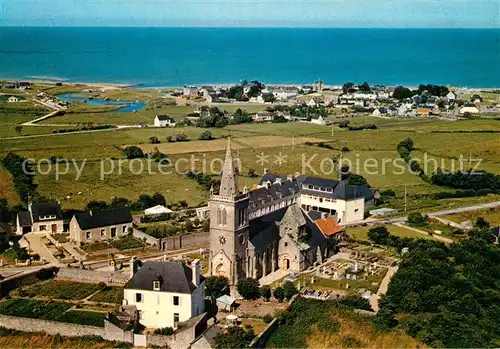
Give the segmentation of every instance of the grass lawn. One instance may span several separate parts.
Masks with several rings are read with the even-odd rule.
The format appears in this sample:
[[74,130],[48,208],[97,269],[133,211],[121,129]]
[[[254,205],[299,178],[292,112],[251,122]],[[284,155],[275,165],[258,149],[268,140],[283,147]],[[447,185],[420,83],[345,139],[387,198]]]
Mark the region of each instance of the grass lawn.
[[76,282],[56,280],[52,279],[34,284],[21,289],[17,289],[10,294],[14,297],[18,296],[35,298],[38,297],[48,297],[52,299],[75,300],[84,299],[101,288],[98,284],[80,283]]
[[12,103],[0,102],[0,138],[45,133],[50,133],[55,128],[39,127],[23,127],[20,133],[15,130],[16,126],[20,124],[37,118],[47,114],[49,111],[46,109],[33,104],[32,102]]
[[430,218],[427,223],[422,225],[414,226],[414,228],[429,232],[430,233],[435,234],[433,233],[439,234],[435,232],[438,231],[443,235],[448,237],[455,238],[459,237],[462,234],[458,234],[458,229],[442,223],[437,220]]
[[95,302],[112,303],[121,304],[123,299],[123,293],[124,295],[123,287],[110,287],[108,286],[90,298],[90,300]]
[[469,220],[474,223],[477,217],[482,217],[494,227],[500,225],[500,206],[495,208],[489,208],[473,211],[458,213],[442,217],[458,223]]
[[71,304],[56,302],[21,299],[11,299],[0,302],[0,314],[5,315],[33,318],[37,318],[47,320],[54,320],[71,307]]
[[[426,239],[432,239],[432,237],[426,235],[420,234],[412,230],[394,225],[385,225],[389,232],[394,235],[401,237],[419,238]],[[371,227],[347,227],[346,231],[348,235],[357,240],[369,241],[367,233]]]

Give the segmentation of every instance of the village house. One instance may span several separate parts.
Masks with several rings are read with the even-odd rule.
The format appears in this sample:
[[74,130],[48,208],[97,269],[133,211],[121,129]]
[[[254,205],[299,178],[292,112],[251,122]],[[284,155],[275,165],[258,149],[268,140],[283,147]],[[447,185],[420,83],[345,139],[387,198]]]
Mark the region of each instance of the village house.
[[18,97],[14,96],[10,96],[7,100],[8,103],[14,103],[19,101]]
[[417,116],[419,116],[428,117],[432,111],[430,108],[417,108],[416,111]]
[[188,98],[193,97],[198,97],[198,93],[199,93],[198,87],[194,86],[184,86],[182,94],[183,94],[183,96]]
[[456,99],[456,96],[454,92],[450,91],[446,96],[447,99],[450,104],[451,104],[455,103]]
[[465,113],[471,114],[475,114],[479,113],[479,109],[477,107],[467,106],[466,107],[462,107],[459,112],[462,115],[467,114]]
[[316,114],[315,114],[311,116],[311,120],[310,122],[314,124],[323,125],[327,125],[328,121],[323,116]]
[[259,111],[251,117],[254,122],[272,122],[274,119],[274,113],[267,111]]
[[102,210],[76,213],[70,221],[70,240],[78,244],[92,243],[96,241],[103,241],[113,239],[127,235],[129,228],[133,228],[133,219],[128,209],[123,207],[115,207]]
[[200,260],[194,260],[190,266],[175,262],[145,262],[139,267],[133,262],[131,268],[132,277],[124,287],[124,305],[136,307],[140,324],[148,328],[162,328],[169,327],[176,329],[180,323],[185,322],[194,317],[204,313],[205,297],[205,279],[200,273]]
[[299,93],[299,89],[297,87],[293,86],[283,86],[275,88],[274,88],[272,92],[275,98],[279,101],[285,101],[292,98],[296,97]]
[[59,204],[51,202],[42,202],[38,203],[29,203],[27,211],[20,211],[17,216],[16,221],[16,235],[22,235],[28,233],[42,233],[59,234],[63,233],[64,228],[63,225],[63,218],[61,208]]
[[157,127],[175,127],[176,124],[175,119],[167,115],[156,115],[155,119],[154,120],[154,126]]

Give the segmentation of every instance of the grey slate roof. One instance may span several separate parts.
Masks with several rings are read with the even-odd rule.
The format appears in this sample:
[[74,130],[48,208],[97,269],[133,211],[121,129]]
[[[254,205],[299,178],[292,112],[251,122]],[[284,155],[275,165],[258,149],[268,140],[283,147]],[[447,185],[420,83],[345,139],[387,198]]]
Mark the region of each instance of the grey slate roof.
[[45,216],[54,215],[57,217],[51,220],[62,220],[63,218],[60,205],[56,203],[46,202],[42,202],[38,203],[34,203],[31,205],[32,219],[33,223],[40,221],[39,216]]
[[266,248],[273,241],[277,241],[279,238],[279,223],[282,219],[287,209],[287,206],[276,211],[267,214],[257,218],[250,221],[250,242],[257,250],[261,250]]
[[8,223],[0,222],[0,233],[4,234],[8,234],[10,232],[10,228]]
[[341,181],[326,179],[308,177],[303,183],[303,185],[311,185],[320,187],[325,188],[332,188],[332,191],[321,191],[301,188],[301,193],[307,194],[343,200],[351,200],[357,198],[363,198],[366,200],[371,200],[373,197],[373,190],[372,190],[366,186],[355,186],[351,185],[345,180]]
[[157,115],[157,116],[160,121],[164,121],[175,122],[175,119],[167,115]]
[[30,226],[32,225],[31,217],[29,212],[27,211],[21,211],[18,213],[19,223],[21,227]]
[[128,209],[123,207],[118,207],[114,208],[111,208],[104,210],[92,212],[92,215],[90,212],[76,213],[75,217],[79,225],[82,230],[108,226],[120,224],[131,223],[133,219]]
[[[181,263],[171,262],[145,262],[136,273],[133,278],[129,280],[125,286],[126,289],[153,290],[153,281],[160,281],[160,291],[178,293],[191,294],[196,288],[192,281],[192,269],[189,267]],[[200,283],[204,281],[204,277],[200,275]]]

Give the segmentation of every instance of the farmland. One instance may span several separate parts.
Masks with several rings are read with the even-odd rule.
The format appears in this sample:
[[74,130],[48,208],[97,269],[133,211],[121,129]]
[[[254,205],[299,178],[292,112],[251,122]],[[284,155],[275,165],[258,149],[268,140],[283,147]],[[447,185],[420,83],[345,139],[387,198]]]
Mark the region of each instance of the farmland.
[[[420,234],[412,230],[394,225],[386,225],[387,230],[393,235],[401,237],[417,238],[426,239],[432,239],[432,237],[427,235]],[[350,227],[345,229],[348,235],[356,240],[369,241],[367,233],[370,228],[368,227]]]
[[490,223],[491,226],[500,226],[500,208],[493,208],[483,209],[475,211],[465,212],[455,214],[444,217],[449,220],[459,223],[469,220],[469,221],[474,222],[477,217],[483,217],[486,221]]
[[35,298],[45,298],[67,300],[81,300],[91,295],[100,289],[100,286],[96,284],[91,284],[57,280],[50,280],[38,283],[13,291],[12,296]]

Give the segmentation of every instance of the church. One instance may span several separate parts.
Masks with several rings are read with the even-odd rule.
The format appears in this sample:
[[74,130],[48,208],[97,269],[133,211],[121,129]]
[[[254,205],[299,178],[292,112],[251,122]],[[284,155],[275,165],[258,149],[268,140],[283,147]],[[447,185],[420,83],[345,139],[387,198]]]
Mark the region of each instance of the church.
[[218,195],[211,190],[209,201],[210,225],[210,275],[219,275],[227,277],[231,285],[235,285],[239,279],[249,277],[259,279],[279,269],[297,272],[303,271],[317,262],[321,262],[331,254],[329,240],[339,238],[341,230],[339,226],[342,217],[351,217],[363,219],[364,207],[373,200],[374,193],[370,188],[351,186],[343,181],[302,176],[284,176],[277,174],[266,173],[252,190],[246,187],[242,191],[238,190],[235,169],[229,139],[222,172],[220,189]]

